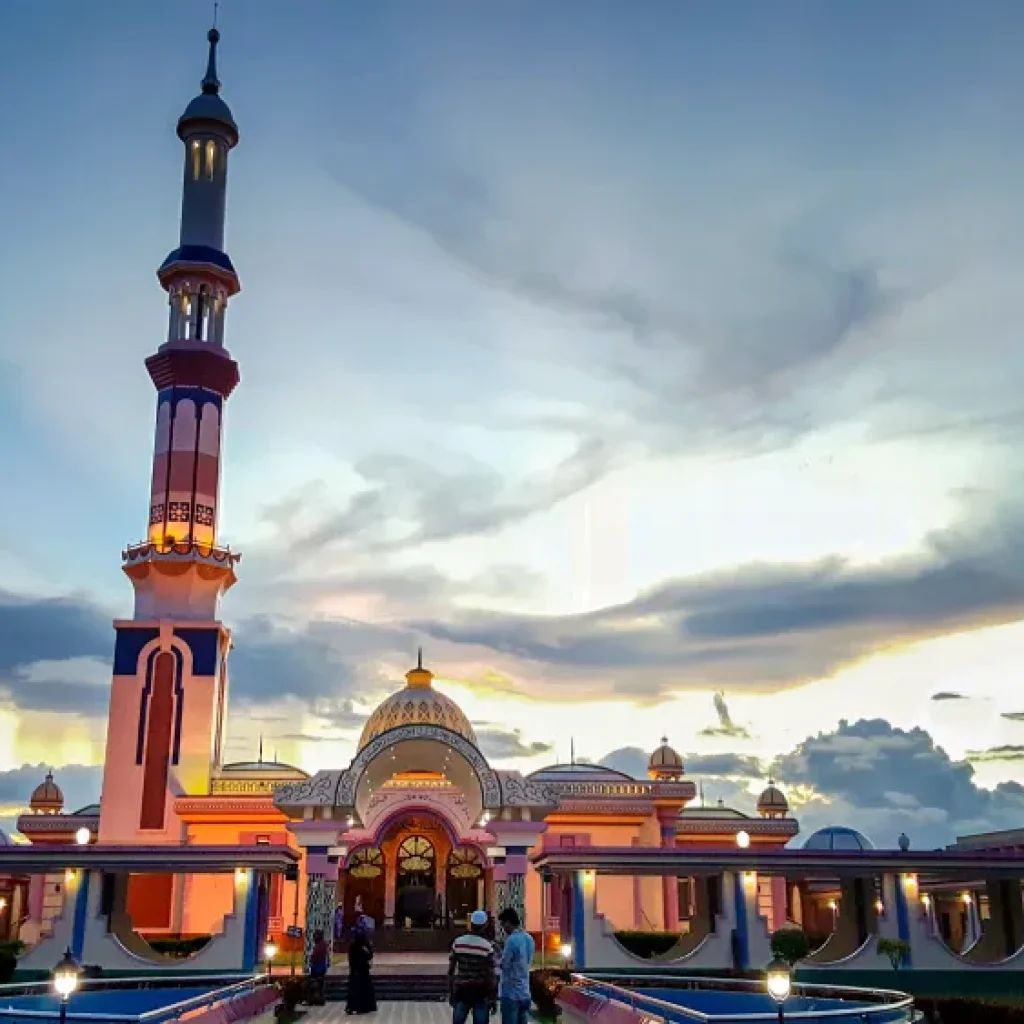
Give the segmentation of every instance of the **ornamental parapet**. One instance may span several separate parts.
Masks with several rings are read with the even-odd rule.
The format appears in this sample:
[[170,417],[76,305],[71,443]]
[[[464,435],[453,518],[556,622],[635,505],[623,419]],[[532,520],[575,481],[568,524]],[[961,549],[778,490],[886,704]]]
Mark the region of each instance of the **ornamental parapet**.
[[162,542],[153,542],[145,541],[128,547],[122,551],[122,561],[127,564],[142,562],[147,560],[198,561],[208,565],[228,568],[234,566],[241,558],[241,554],[234,552],[227,546],[208,545],[190,541],[174,541],[169,539]]

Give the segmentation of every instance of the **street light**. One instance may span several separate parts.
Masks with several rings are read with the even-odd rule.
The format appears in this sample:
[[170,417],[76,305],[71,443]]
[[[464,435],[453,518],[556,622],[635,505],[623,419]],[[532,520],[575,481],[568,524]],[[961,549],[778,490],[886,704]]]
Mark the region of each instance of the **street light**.
[[264,946],[264,952],[267,970],[268,980],[272,975],[272,963],[278,952],[278,945],[269,937]]
[[568,942],[561,943],[561,954],[567,968],[569,967],[572,957],[573,949],[572,944]]
[[91,839],[91,832],[87,827],[83,826],[78,829],[75,834],[76,843],[83,846],[89,844]]
[[778,1006],[778,1018],[780,1022],[784,1022],[784,1004],[791,994],[792,984],[791,968],[788,962],[780,958],[775,958],[766,969],[766,988],[770,997]]
[[54,989],[60,998],[60,1024],[65,1024],[68,1000],[72,993],[77,989],[81,972],[80,966],[68,948],[63,958],[57,963],[52,972],[52,980]]

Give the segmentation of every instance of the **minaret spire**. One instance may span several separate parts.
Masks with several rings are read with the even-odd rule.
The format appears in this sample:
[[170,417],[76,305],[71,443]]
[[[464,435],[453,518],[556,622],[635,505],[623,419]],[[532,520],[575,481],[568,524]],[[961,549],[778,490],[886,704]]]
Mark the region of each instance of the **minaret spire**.
[[[203,94],[219,95],[220,82],[217,76],[216,63],[216,48],[220,38],[220,33],[216,27],[212,27],[207,34],[209,45],[209,52],[207,69],[201,84]],[[215,6],[215,21],[216,17],[216,4]]]
[[417,669],[422,670],[423,668],[422,654],[423,654],[422,646],[418,647],[417,662]]

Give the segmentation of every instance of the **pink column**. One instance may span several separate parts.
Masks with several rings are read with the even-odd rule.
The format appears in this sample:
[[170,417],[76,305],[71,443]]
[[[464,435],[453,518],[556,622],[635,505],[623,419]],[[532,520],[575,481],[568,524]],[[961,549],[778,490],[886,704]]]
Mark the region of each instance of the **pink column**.
[[[663,890],[664,924],[665,931],[674,932],[679,931],[678,879],[674,876],[665,875],[662,880]],[[676,836],[675,818],[670,819],[661,818],[661,835],[662,847],[668,849],[674,849]]]

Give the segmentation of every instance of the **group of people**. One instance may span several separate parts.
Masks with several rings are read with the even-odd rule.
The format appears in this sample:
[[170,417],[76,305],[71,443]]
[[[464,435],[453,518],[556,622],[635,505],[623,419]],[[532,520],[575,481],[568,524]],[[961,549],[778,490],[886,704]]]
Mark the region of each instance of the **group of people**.
[[502,1024],[527,1024],[531,1004],[530,971],[535,951],[534,939],[523,928],[517,911],[510,907],[500,912],[498,920],[505,939],[499,950],[489,936],[489,915],[480,909],[471,915],[469,932],[454,941],[449,958],[449,1002],[453,1009],[453,1024],[465,1024],[472,1015],[472,1024],[485,1024],[500,1004]]
[[[524,928],[515,908],[505,908],[497,918],[505,941],[499,943],[494,940],[490,917],[486,911],[478,910],[471,915],[469,931],[455,940],[450,951],[448,972],[449,1002],[453,1011],[453,1024],[466,1024],[471,1016],[473,1024],[487,1024],[500,1005],[502,1024],[527,1024],[531,1004],[530,972],[535,952],[534,940]],[[349,974],[346,1014],[374,1013],[377,1006],[371,971],[373,950],[370,938],[371,926],[362,915],[355,925],[348,951]],[[310,963],[310,1004],[323,1005],[325,979],[330,962],[329,947],[322,930],[313,934],[314,943]]]

